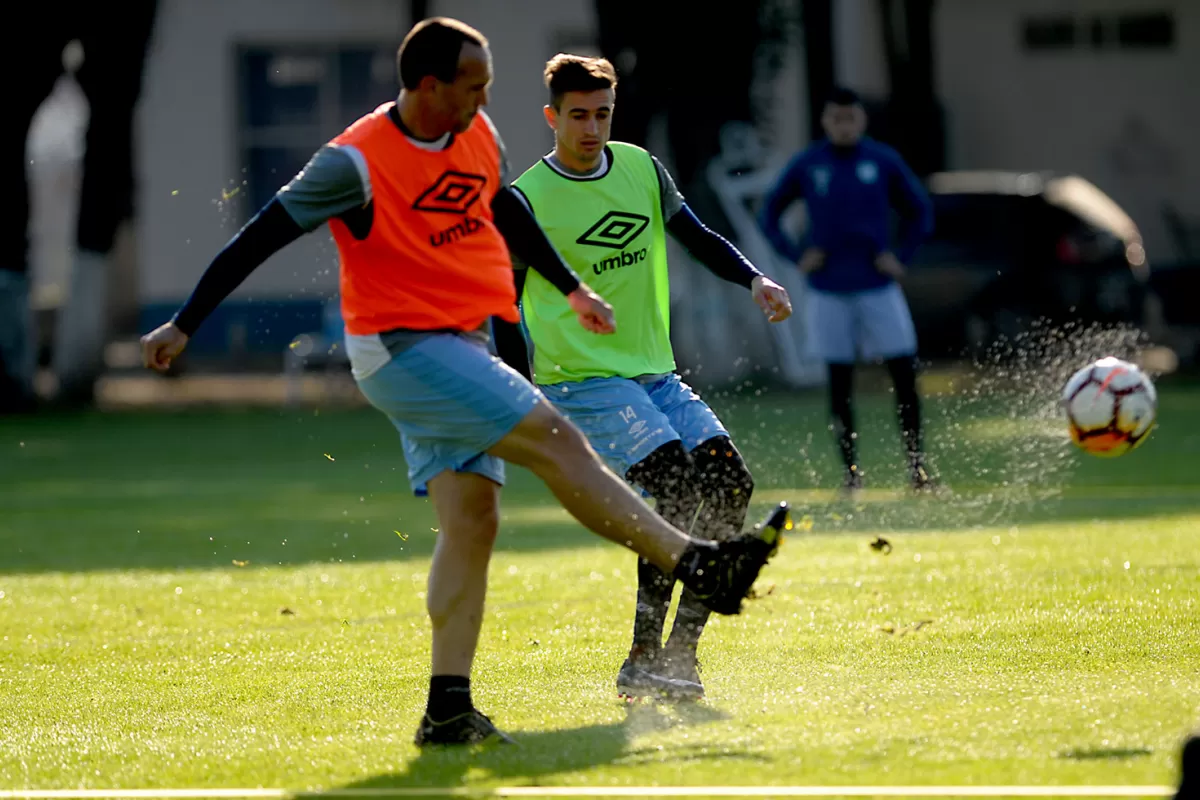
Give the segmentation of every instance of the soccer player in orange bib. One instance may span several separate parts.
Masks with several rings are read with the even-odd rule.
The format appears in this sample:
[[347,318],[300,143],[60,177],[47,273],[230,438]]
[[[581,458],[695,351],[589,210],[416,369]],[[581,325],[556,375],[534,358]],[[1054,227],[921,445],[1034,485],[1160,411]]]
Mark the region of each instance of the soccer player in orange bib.
[[204,319],[263,261],[298,237],[328,222],[339,250],[341,303],[352,372],[363,395],[399,429],[413,490],[431,497],[440,524],[425,601],[432,624],[432,667],[428,703],[414,741],[420,746],[508,739],[471,702],[469,678],[483,616],[488,564],[497,532],[499,496],[506,460],[526,467],[546,483],[566,509],[588,529],[630,549],[680,580],[717,613],[736,614],[787,524],[787,504],[781,504],[755,531],[718,544],[690,537],[661,518],[600,460],[580,432],[549,405],[539,390],[487,350],[491,318],[519,321],[510,249],[564,294],[582,326],[600,336],[614,332],[613,310],[564,264],[526,207],[510,190],[502,141],[483,111],[492,79],[492,61],[485,37],[459,21],[435,17],[413,27],[398,50],[400,96],[361,118],[323,148],[215,257],[186,303],[170,321],[142,338],[145,365],[165,371]]

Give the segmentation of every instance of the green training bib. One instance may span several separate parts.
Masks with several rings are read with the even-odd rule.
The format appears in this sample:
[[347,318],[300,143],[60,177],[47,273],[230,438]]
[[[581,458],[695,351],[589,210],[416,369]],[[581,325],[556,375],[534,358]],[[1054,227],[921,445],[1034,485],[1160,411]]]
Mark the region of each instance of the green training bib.
[[629,377],[670,372],[676,369],[670,339],[669,281],[659,179],[649,152],[630,144],[611,142],[608,147],[610,167],[601,178],[575,178],[560,173],[542,159],[513,182],[529,201],[537,220],[556,249],[589,286],[613,305],[617,331],[610,335],[595,334],[582,328],[563,295],[541,276],[530,269],[521,300],[522,313],[534,347],[534,379],[541,385],[599,377]]

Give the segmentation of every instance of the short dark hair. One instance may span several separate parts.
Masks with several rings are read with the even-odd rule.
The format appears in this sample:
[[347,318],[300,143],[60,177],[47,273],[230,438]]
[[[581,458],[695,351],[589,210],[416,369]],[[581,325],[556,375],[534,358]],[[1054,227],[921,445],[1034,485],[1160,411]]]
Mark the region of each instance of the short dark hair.
[[857,92],[847,87],[834,87],[827,96],[826,101],[826,105],[847,106],[861,105],[861,99]]
[[618,83],[615,68],[607,59],[560,53],[548,60],[543,73],[544,83],[550,94],[550,103],[556,109],[560,108],[563,95],[570,91],[587,92],[605,89],[615,89]]
[[487,39],[477,30],[463,22],[448,17],[434,17],[422,21],[413,27],[405,37],[397,52],[397,69],[401,85],[404,89],[415,90],[425,76],[431,75],[441,82],[448,83],[455,81],[458,71],[458,63],[463,45],[470,44],[487,48]]

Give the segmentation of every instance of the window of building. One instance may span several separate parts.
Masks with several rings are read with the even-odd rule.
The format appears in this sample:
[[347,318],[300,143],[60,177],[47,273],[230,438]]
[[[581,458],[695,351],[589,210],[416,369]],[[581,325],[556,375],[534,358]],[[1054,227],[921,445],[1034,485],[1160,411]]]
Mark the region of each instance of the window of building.
[[1025,49],[1036,50],[1070,49],[1074,47],[1076,42],[1076,21],[1069,17],[1055,17],[1024,20],[1023,25],[1023,34]]
[[1168,12],[1147,14],[1132,14],[1117,17],[1117,45],[1125,48],[1171,48],[1174,44],[1174,19]]
[[244,182],[244,199],[238,206],[244,221],[269,201],[276,191],[300,170],[315,151],[361,115],[398,95],[394,43],[365,43],[289,44],[252,44],[239,47],[236,55],[239,93],[237,144]]
[[1021,23],[1022,44],[1026,50],[1035,51],[1096,50],[1173,49],[1175,42],[1174,18],[1170,12],[1161,11],[1147,12],[1133,12],[1083,16],[1057,15],[1026,18]]

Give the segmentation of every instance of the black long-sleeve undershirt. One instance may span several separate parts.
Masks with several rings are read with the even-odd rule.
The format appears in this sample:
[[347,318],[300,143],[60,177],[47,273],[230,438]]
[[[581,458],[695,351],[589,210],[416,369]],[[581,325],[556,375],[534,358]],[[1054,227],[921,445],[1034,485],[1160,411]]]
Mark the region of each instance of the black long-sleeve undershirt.
[[293,219],[277,198],[273,199],[240,230],[211,262],[189,298],[172,319],[175,324],[185,335],[192,336],[202,323],[252,272],[272,255],[300,237],[305,232]]
[[697,261],[718,277],[746,288],[751,288],[753,281],[762,274],[733,244],[699,220],[689,206],[685,204],[666,223],[666,228],[673,238],[686,248]]
[[[174,324],[190,337],[203,322],[252,272],[272,255],[306,233],[276,198],[266,205],[214,258],[188,299],[173,318]],[[495,224],[511,249],[566,295],[581,285],[578,276],[563,262],[526,206],[506,186],[494,197],[492,207]]]
[[[666,223],[666,230],[715,276],[750,289],[755,278],[763,275],[735,246],[719,234],[703,224],[685,203]],[[497,354],[503,361],[532,382],[532,370],[529,362],[527,341],[520,325],[493,318],[493,338]],[[519,269],[514,273],[518,299],[522,296],[526,275],[525,270]]]
[[519,198],[511,187],[503,187],[492,200],[493,221],[514,254],[523,262],[540,274],[564,295],[568,295],[580,286],[581,282],[577,274],[564,262],[543,231],[529,207]]
[[[533,383],[533,375],[529,357],[528,344],[520,323],[512,323],[497,317],[492,317],[492,336],[497,356],[505,363],[521,374],[529,382]],[[518,303],[522,296],[527,273],[524,269],[514,270],[514,278]]]

